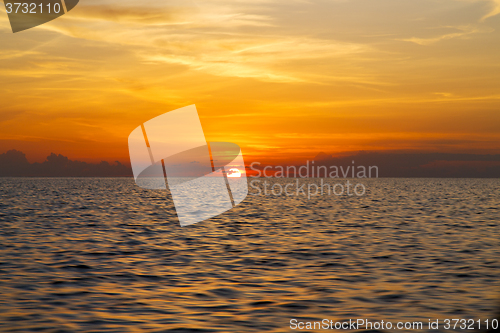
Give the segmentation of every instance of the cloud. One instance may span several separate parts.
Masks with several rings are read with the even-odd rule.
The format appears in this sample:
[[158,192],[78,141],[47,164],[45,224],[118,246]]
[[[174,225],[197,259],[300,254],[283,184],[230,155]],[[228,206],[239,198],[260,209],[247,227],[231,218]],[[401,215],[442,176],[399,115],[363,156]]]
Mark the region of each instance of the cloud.
[[75,10],[73,18],[84,19],[98,20],[122,23],[157,24],[177,23],[182,22],[182,17],[186,15],[189,11],[185,8],[177,8],[173,9],[169,8],[155,8],[140,6],[131,6],[127,7],[123,6],[106,6],[98,5],[90,6],[82,6]]
[[80,4],[68,19],[89,20],[110,22],[117,23],[134,23],[139,24],[143,27],[154,26],[181,25],[185,25],[191,28],[196,27],[206,27],[215,24],[219,26],[268,26],[269,16],[247,13],[241,11],[235,6],[215,6],[207,3],[202,6],[191,3],[188,1],[176,4],[169,1],[169,3],[161,5],[141,2],[139,6],[135,3],[129,5],[125,2],[120,5],[112,4]]
[[113,164],[103,161],[97,164],[93,164],[79,161],[74,161],[63,155],[50,154],[43,163],[29,163],[24,153],[14,149],[0,155],[0,177],[55,177],[130,177],[132,173],[130,165],[124,165],[117,161]]
[[162,62],[185,65],[193,69],[206,72],[213,75],[221,76],[253,78],[265,81],[276,82],[309,82],[314,81],[314,77],[297,69],[285,68],[278,68],[280,63],[292,63],[296,61],[327,59],[333,60],[337,57],[343,57],[349,54],[353,56],[370,50],[361,44],[335,42],[310,38],[284,38],[269,39],[253,36],[236,39],[230,38],[208,43],[196,38],[190,41],[184,41],[185,45],[176,49],[153,54],[145,52],[141,54],[144,60],[154,62]]
[[490,0],[492,8],[491,11],[482,18],[483,21],[491,17],[493,17],[499,14],[500,14],[500,0]]
[[500,13],[500,0],[454,0],[456,1],[474,3],[480,3],[484,4],[485,3],[489,3],[489,12],[482,17],[480,21],[484,21],[489,18],[496,16]]
[[[333,75],[319,75],[304,66],[294,65],[299,62],[311,62],[322,59],[331,61],[349,56],[353,59],[361,54],[374,51],[371,47],[359,43],[335,41],[331,39],[292,34],[275,26],[273,19],[262,12],[253,12],[248,10],[249,5],[242,2],[230,3],[219,1],[210,1],[202,6],[170,6],[159,8],[153,7],[121,6],[113,8],[109,6],[83,5],[68,19],[54,21],[43,26],[44,29],[77,38],[124,46],[146,64],[161,64],[182,66],[198,72],[222,77],[249,78],[269,82],[293,83],[306,82],[318,83],[327,80],[357,80],[361,82],[376,81],[372,78],[366,78],[365,73],[358,78],[351,73],[337,73]],[[253,6],[262,6],[267,2],[256,2]]]
[[459,32],[443,34],[438,36],[426,38],[422,38],[414,37],[410,38],[400,39],[399,40],[408,42],[412,42],[421,45],[429,45],[445,40],[453,39],[458,38],[469,38],[473,34],[491,32],[494,30],[492,29],[480,28],[472,26],[463,26],[459,27],[443,27],[446,28],[450,28],[460,30]]
[[18,58],[26,56],[39,55],[40,53],[41,52],[31,51],[29,50],[20,52],[18,51],[12,50],[8,50],[4,51],[0,50],[0,60],[5,60],[9,59]]
[[[367,132],[386,128],[390,131],[400,131],[401,127],[420,133],[432,126],[441,126],[442,131],[473,127],[470,132],[497,131],[494,125],[499,98],[497,33],[487,33],[496,21],[477,22],[483,15],[496,13],[488,5],[499,3],[485,0],[357,1],[277,1],[209,0],[194,2],[189,0],[161,2],[154,0],[135,1],[85,0],[66,16],[20,34],[0,33],[2,49],[0,66],[2,113],[10,115],[0,125],[1,136],[32,143],[23,150],[30,151],[35,147],[59,145],[62,153],[73,158],[113,155],[129,158],[122,141],[136,125],[163,112],[194,103],[199,104],[204,125],[213,138],[222,141],[232,138],[252,149],[266,144],[274,133],[322,133]],[[362,142],[352,135],[340,143],[340,138],[326,136],[311,139],[319,146],[330,145],[341,151],[363,147],[369,139]],[[286,137],[273,137],[283,149],[307,151],[309,147],[298,147]],[[378,143],[376,147],[401,144],[397,138]],[[241,128],[240,137],[232,132],[231,128]],[[417,139],[409,138],[403,145],[408,146]],[[375,119],[373,115],[384,115],[384,119]],[[35,141],[25,135],[41,138]],[[0,28],[9,24],[4,19]]]

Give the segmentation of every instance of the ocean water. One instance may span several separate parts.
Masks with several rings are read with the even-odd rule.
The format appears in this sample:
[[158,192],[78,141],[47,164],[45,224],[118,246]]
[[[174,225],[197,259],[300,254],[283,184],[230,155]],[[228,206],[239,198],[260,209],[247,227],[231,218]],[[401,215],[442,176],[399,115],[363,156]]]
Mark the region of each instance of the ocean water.
[[[362,319],[374,321],[423,321],[451,318],[492,319],[499,305],[500,287],[500,179],[365,179],[366,192],[364,196],[331,195],[315,196],[257,195],[255,188],[239,206],[219,216],[192,226],[180,228],[172,202],[165,191],[143,190],[135,185],[133,179],[50,179],[0,178],[0,332],[292,332],[289,320],[308,321]],[[266,180],[284,185],[290,179]]]

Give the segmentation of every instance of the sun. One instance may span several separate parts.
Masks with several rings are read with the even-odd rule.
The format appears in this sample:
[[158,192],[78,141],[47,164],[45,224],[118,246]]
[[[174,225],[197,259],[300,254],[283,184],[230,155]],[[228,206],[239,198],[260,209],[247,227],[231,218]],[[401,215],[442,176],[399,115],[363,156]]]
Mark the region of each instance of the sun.
[[235,168],[231,168],[231,170],[230,168],[227,174],[227,177],[233,178],[237,178],[241,177],[241,173],[239,169]]

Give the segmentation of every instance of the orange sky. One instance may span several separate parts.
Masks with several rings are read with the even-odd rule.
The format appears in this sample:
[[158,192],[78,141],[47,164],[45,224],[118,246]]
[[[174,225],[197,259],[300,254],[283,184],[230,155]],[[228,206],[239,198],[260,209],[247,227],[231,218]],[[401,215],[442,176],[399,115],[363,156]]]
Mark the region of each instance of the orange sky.
[[196,103],[208,141],[229,141],[239,144],[248,160],[308,159],[320,152],[336,154],[362,150],[415,150],[478,153],[500,153],[500,0],[430,0],[260,1],[215,0],[199,1],[111,1],[83,0],[70,13],[48,24],[15,34],[11,32],[4,6],[0,6],[0,153],[15,148],[26,153],[30,161],[41,161],[51,152],[86,161],[109,160],[128,161],[127,137],[131,131],[145,121],[165,112]]

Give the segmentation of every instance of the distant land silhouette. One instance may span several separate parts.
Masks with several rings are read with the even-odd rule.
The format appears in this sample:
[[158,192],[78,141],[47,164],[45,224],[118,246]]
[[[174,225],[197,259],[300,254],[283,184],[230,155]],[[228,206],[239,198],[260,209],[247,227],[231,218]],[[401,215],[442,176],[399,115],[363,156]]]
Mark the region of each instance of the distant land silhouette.
[[[433,178],[500,178],[500,154],[491,155],[469,154],[434,153],[369,152],[360,152],[351,156],[335,157],[321,152],[313,159],[315,167],[320,166],[334,166],[346,168],[353,165],[353,160],[355,166],[378,166],[378,177]],[[74,161],[62,155],[50,154],[43,163],[30,163],[23,152],[16,150],[10,150],[0,155],[0,177],[132,177],[132,172],[130,164],[123,164],[117,161],[111,164],[105,161],[96,164],[79,161]],[[266,166],[263,162],[260,169]],[[249,164],[253,161],[245,161]]]
[[[320,166],[326,166],[330,173],[330,167],[335,166],[344,170],[354,165],[356,171],[358,166],[363,166],[367,169],[371,166],[376,166],[378,169],[378,177],[413,178],[500,178],[500,154],[491,155],[469,154],[436,153],[414,152],[410,153],[394,152],[359,152],[350,156],[334,157],[325,153],[320,153],[310,161],[310,166],[314,165],[315,171]],[[263,170],[266,165],[262,164],[258,167],[254,165],[254,169]],[[322,170],[319,176],[324,178],[324,171]],[[267,175],[273,174],[273,170],[268,170]],[[347,177],[351,176],[351,170],[350,168]],[[301,165],[295,164],[298,170]]]
[[360,152],[354,156],[340,157],[333,157],[324,153],[318,154],[314,160],[316,165],[321,165],[330,166],[334,165],[348,167],[354,160],[356,166],[378,166],[379,177],[432,178],[500,178],[500,154],[491,155],[444,153],[407,153],[385,152]]
[[112,164],[105,161],[95,164],[88,163],[80,161],[73,161],[62,155],[57,155],[53,153],[47,157],[45,161],[41,163],[29,163],[24,153],[16,150],[10,150],[0,155],[0,177],[128,177],[132,176],[132,171],[130,165],[124,165],[117,161]]

